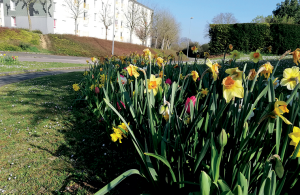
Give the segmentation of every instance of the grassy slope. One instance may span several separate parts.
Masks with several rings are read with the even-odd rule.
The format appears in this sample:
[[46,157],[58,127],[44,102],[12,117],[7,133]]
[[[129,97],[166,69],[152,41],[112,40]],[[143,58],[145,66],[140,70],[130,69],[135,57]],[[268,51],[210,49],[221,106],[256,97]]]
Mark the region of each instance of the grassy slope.
[[[21,51],[43,53],[50,53],[60,55],[80,56],[87,57],[98,56],[96,57],[102,56],[111,55],[112,47],[112,41],[100,39],[89,37],[80,37],[73,35],[60,35],[56,34],[48,35],[50,42],[47,46],[48,46],[48,51],[42,48],[39,34],[33,32],[29,32],[25,29],[8,28],[4,27],[0,27],[0,50],[5,51]],[[115,55],[127,55],[131,52],[136,52],[142,54],[143,49],[145,49],[145,46],[127,43],[119,42],[115,42],[114,48],[115,47],[114,51]],[[153,54],[163,54],[163,51],[159,49],[151,49]],[[177,53],[173,50],[166,50],[165,55],[173,54],[175,57]]]

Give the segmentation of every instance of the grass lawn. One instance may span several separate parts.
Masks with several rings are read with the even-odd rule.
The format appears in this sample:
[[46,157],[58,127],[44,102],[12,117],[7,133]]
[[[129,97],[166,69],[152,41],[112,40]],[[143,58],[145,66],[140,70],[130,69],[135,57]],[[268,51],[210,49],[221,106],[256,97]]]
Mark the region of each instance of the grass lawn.
[[[4,189],[4,194],[92,194],[126,170],[139,167],[135,162],[133,154],[122,153],[122,148],[113,143],[105,132],[105,124],[91,114],[80,101],[74,104],[75,94],[72,88],[72,84],[79,82],[82,77],[82,72],[64,74],[38,78],[4,86],[0,88],[0,166],[0,194]],[[124,181],[119,187],[113,190],[111,194],[119,194],[129,189],[137,190],[141,179],[132,177],[128,182]],[[125,143],[121,147],[131,147],[131,142]]]
[[64,68],[68,67],[79,68],[89,68],[89,65],[87,64],[77,64],[69,63],[49,62],[34,62],[20,61],[15,64],[1,65],[0,64],[0,77],[1,75],[3,76],[5,74],[1,74],[1,73],[5,73],[10,72],[13,74],[18,73],[23,73],[31,71],[41,71],[50,70],[56,68]]

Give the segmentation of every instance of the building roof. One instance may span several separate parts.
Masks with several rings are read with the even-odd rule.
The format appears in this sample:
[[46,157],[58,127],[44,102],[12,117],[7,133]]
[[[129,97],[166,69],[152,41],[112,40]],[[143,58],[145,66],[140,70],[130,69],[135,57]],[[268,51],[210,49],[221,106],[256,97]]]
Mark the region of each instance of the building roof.
[[142,6],[152,11],[153,13],[154,10],[138,2],[136,1],[138,0],[130,0],[128,1],[132,1],[140,5],[141,6]]

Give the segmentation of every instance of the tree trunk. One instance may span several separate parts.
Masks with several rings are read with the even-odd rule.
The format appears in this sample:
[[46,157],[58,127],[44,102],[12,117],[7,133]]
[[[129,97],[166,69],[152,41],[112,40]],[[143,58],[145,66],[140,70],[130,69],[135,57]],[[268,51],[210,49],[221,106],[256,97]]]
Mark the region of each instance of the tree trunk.
[[108,27],[106,27],[106,39],[107,41],[108,31]]
[[132,38],[133,30],[130,30],[130,43],[132,43]]
[[77,25],[77,18],[75,18],[75,35],[79,35],[76,33],[78,32]]
[[163,38],[161,47],[162,51],[164,48],[164,44],[165,38]]
[[157,39],[156,37],[155,46],[155,50],[157,47]]
[[29,3],[27,3],[27,11],[29,26],[29,31],[32,31],[32,26],[30,14],[29,9]]

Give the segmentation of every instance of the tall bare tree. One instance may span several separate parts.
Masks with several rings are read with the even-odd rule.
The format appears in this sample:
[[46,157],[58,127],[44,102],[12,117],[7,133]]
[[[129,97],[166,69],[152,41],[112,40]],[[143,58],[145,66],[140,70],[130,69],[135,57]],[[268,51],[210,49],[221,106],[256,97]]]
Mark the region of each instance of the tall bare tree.
[[126,19],[125,26],[129,29],[130,33],[130,43],[132,43],[132,36],[134,31],[138,25],[139,24],[141,11],[140,10],[140,5],[138,5],[134,0],[130,0],[128,4],[128,8],[125,12],[124,10],[124,15]]
[[210,29],[209,25],[212,24],[233,24],[238,23],[238,21],[234,16],[232,13],[221,13],[215,16],[214,17],[211,22],[212,23],[207,22],[206,26],[205,24],[204,33],[204,37],[207,38],[209,37],[209,27]]
[[160,13],[156,13],[159,15],[159,19],[157,24],[156,25],[157,30],[160,43],[161,49],[165,49],[163,48],[169,49],[172,43],[177,41],[179,38],[180,29],[180,25],[176,20],[175,18],[169,11],[165,10],[159,10]]
[[77,35],[78,29],[78,19],[82,17],[85,11],[84,10],[84,5],[83,7],[84,1],[85,0],[64,0],[65,4],[66,3],[69,10],[69,12],[71,16],[75,21],[75,35]]
[[99,15],[100,15],[100,19],[104,25],[106,30],[106,41],[107,39],[108,30],[109,26],[111,26],[113,22],[113,14],[111,9],[111,5],[108,4],[108,0],[106,2],[106,3],[103,2],[102,10],[100,10]]
[[139,23],[135,30],[135,32],[137,36],[142,42],[143,45],[145,45],[147,41],[147,39],[150,35],[152,33],[152,29],[153,13],[152,11],[148,12],[149,11],[145,9],[141,9],[141,19],[140,17]]
[[23,0],[23,2],[26,7],[28,19],[29,27],[29,31],[32,31],[32,25],[30,13],[30,7],[33,7],[33,4],[36,3],[37,0]]

